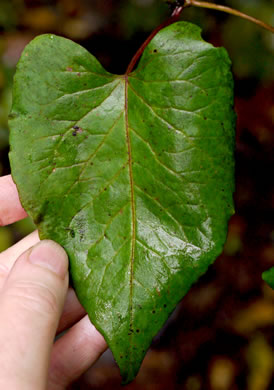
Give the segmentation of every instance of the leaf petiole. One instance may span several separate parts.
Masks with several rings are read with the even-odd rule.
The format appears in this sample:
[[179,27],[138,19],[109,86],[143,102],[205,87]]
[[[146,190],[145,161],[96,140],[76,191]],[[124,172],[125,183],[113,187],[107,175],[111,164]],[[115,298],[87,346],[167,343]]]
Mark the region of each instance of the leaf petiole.
[[155,29],[144,42],[138,50],[132,59],[127,69],[125,74],[128,75],[132,72],[135,66],[142,54],[144,50],[153,38],[160,30],[177,21],[178,21],[183,10],[183,9],[191,6],[210,9],[225,12],[232,15],[240,17],[256,24],[273,33],[274,33],[274,28],[270,25],[258,19],[248,15],[244,13],[229,7],[207,2],[194,0],[178,0],[174,2],[166,2],[172,7],[172,12],[171,16]]

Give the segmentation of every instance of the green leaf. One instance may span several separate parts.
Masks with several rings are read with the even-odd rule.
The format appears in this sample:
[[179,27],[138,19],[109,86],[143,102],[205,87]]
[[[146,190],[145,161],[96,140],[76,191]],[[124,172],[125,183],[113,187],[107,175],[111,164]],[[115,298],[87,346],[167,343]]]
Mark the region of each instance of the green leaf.
[[116,76],[106,72],[93,56],[80,46],[66,39],[52,35],[42,35],[32,41],[25,49],[19,62],[14,82],[13,105],[10,122],[11,132],[11,150],[10,157],[13,177],[17,185],[22,203],[37,225],[42,239],[50,238],[61,244],[69,254],[71,276],[78,296],[96,327],[104,336],[120,368],[124,383],[132,380],[137,373],[145,353],[153,338],[183,296],[220,253],[226,238],[227,222],[233,212],[234,168],[233,154],[234,142],[233,84],[228,56],[224,48],[215,48],[201,39],[199,27],[181,21],[159,32],[145,50],[136,70],[129,75]]
[[273,289],[274,289],[274,267],[272,267],[268,270],[264,271],[262,275],[262,279]]

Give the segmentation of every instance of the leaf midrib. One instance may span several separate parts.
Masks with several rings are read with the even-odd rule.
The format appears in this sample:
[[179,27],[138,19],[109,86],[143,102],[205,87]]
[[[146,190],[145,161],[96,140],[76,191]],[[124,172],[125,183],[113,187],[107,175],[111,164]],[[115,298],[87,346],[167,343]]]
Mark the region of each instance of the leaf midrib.
[[[134,186],[132,166],[132,149],[130,136],[129,132],[128,109],[128,75],[126,74],[124,75],[125,83],[125,121],[126,139],[128,151],[128,164],[129,168],[130,190],[131,205],[132,221],[132,225],[131,232],[132,236],[131,245],[130,268],[130,302],[129,306],[130,324],[129,328],[130,330],[130,340],[133,334],[132,330],[133,326],[133,288],[134,268],[133,270],[134,262],[135,251],[136,231],[136,215],[134,193]],[[130,362],[131,360],[131,353],[130,355]]]

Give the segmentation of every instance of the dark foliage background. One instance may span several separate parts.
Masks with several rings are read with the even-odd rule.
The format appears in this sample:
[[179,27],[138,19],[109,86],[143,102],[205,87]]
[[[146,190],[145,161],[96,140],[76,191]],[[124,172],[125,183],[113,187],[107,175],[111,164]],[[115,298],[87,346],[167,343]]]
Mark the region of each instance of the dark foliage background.
[[[182,18],[202,26],[204,38],[217,46],[225,46],[232,58],[235,81],[235,106],[238,116],[236,154],[236,213],[230,221],[228,237],[223,253],[181,302],[165,327],[156,338],[144,361],[138,377],[125,388],[148,390],[184,389],[189,390],[266,390],[274,387],[273,371],[274,317],[274,292],[261,280],[261,272],[274,264],[273,191],[273,123],[274,119],[273,90],[274,79],[273,38],[272,34],[246,21],[217,12],[191,8],[184,10]],[[50,32],[65,36],[83,45],[98,58],[108,71],[123,74],[132,56],[151,30],[168,16],[170,10],[162,0],[0,0],[0,175],[9,174],[7,117],[10,109],[12,80],[16,64],[25,45],[38,34]],[[121,389],[119,373],[110,352],[106,352],[97,364],[73,385],[72,389]],[[230,6],[273,24],[274,7],[272,0],[226,0],[217,3]],[[34,229],[30,220],[26,219],[8,227],[0,228],[0,252]]]

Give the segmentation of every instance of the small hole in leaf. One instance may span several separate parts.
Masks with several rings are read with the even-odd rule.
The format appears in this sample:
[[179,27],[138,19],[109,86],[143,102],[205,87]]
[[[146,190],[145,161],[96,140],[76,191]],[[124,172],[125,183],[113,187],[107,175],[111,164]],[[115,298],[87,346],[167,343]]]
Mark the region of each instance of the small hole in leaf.
[[75,236],[75,234],[74,230],[70,230],[70,234],[73,239]]
[[157,49],[154,49],[153,52],[156,53],[157,53]]
[[155,310],[154,311],[153,309],[152,314],[155,314]]
[[139,333],[141,331],[138,329],[136,329],[136,332]]

